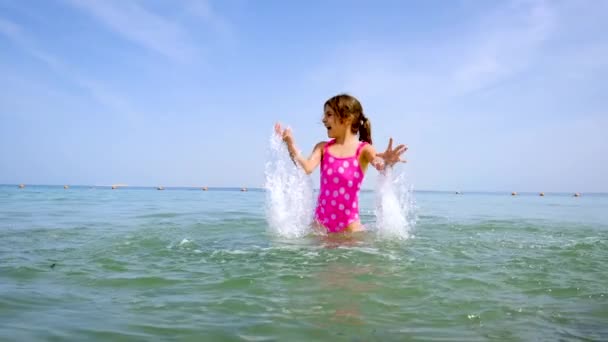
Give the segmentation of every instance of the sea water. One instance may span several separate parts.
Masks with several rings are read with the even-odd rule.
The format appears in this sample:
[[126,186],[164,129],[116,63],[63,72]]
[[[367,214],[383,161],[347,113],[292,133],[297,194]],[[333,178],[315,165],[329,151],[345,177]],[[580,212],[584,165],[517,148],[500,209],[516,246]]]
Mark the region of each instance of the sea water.
[[[321,236],[298,231],[299,227],[280,230],[281,221],[291,225],[290,219],[269,216],[268,203],[274,200],[286,204],[265,190],[170,188],[160,192],[153,188],[63,187],[27,185],[23,190],[14,185],[0,186],[0,341],[117,340],[299,341],[322,340],[353,341],[456,340],[461,341],[608,340],[608,195],[585,194],[577,198],[569,194],[529,194],[487,193],[413,192],[393,174],[387,197],[377,196],[385,184],[379,181],[377,189],[360,194],[361,220],[371,231],[353,236]],[[309,195],[302,208],[314,206],[314,193]],[[296,223],[309,216],[290,212]]]

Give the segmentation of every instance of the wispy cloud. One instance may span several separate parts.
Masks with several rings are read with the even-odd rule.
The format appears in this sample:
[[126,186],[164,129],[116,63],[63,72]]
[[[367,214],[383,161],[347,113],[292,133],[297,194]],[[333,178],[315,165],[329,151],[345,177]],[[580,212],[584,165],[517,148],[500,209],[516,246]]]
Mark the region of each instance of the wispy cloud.
[[475,31],[480,33],[473,35],[467,44],[468,48],[464,53],[462,63],[454,68],[450,75],[453,86],[461,92],[475,91],[490,86],[522,71],[530,64],[545,42],[553,33],[557,19],[555,10],[547,3],[543,1],[535,2],[513,2],[482,19],[478,24]]
[[[161,54],[180,62],[192,60],[198,53],[198,49],[186,29],[178,23],[157,14],[134,1],[96,0],[66,0],[72,5],[90,14],[110,29],[121,36],[145,48]],[[209,17],[214,18],[211,11]]]
[[25,34],[20,26],[15,23],[0,17],[0,33],[4,35],[37,59],[42,61],[54,69],[61,68],[61,63],[53,56],[37,48]]
[[4,19],[0,18],[0,32],[8,36],[19,34],[19,27],[15,24],[11,22]]
[[140,115],[126,99],[101,82],[83,76],[61,60],[53,55],[39,48],[33,39],[31,39],[21,27],[15,23],[0,17],[0,34],[5,36],[31,56],[39,60],[48,66],[51,70],[72,82],[79,87],[83,89],[99,103],[111,110],[115,113],[123,116],[131,121],[135,121]]
[[188,1],[183,1],[184,7],[189,15],[202,19],[203,22],[224,40],[231,43],[235,41],[235,34],[232,26],[227,19],[214,9],[209,1],[203,0],[190,0]]
[[518,2],[514,1],[497,9],[492,13],[486,14],[461,32],[456,32],[442,41],[435,41],[426,45],[411,46],[406,43],[399,44],[392,41],[387,45],[367,42],[340,46],[335,54],[312,70],[308,76],[313,82],[331,84],[337,88],[372,96],[392,96],[407,93],[410,97],[419,101],[444,99],[468,94],[490,87],[518,76],[532,66],[546,43],[552,36],[560,18],[551,3],[542,1]]

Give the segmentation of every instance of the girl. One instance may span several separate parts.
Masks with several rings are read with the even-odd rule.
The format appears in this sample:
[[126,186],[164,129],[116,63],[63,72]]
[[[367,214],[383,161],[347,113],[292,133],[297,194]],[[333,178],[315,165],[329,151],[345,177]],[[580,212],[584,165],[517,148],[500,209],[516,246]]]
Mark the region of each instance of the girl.
[[325,229],[328,233],[347,232],[354,232],[363,230],[359,217],[359,209],[358,198],[360,187],[367,169],[370,164],[380,172],[386,167],[391,167],[398,162],[406,162],[399,157],[408,149],[404,144],[392,149],[392,137],[385,152],[378,154],[372,145],[370,120],[364,115],[361,104],[355,97],[345,94],[341,94],[331,98],[325,102],[324,107],[323,123],[327,130],[328,137],[333,139],[327,142],[323,141],[316,144],[308,159],[304,158],[296,147],[294,138],[289,128],[283,129],[278,122],[275,126],[276,133],[281,136],[287,146],[291,159],[309,175],[321,162],[320,179],[320,190],[315,211],[315,227]]

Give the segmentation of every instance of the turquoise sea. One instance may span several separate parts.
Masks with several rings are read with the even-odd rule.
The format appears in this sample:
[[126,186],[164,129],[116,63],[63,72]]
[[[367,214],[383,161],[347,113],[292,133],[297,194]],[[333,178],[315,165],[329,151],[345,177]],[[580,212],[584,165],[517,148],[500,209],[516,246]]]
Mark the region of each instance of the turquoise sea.
[[[538,194],[480,193],[414,192],[410,238],[378,236],[375,231],[349,236],[325,236],[284,237],[272,231],[266,217],[266,192],[261,190],[209,189],[168,188],[162,192],[153,188],[64,187],[0,185],[0,341],[313,341],[608,341],[608,195],[584,194],[576,199],[572,194]],[[376,219],[374,214],[375,192],[361,193],[361,219],[371,227]]]

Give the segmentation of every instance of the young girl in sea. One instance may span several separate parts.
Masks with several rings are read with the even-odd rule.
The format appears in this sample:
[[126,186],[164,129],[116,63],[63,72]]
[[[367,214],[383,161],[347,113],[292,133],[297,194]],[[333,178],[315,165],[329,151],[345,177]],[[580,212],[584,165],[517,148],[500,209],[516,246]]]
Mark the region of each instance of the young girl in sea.
[[315,211],[314,226],[329,233],[348,232],[355,232],[363,230],[359,217],[359,191],[369,164],[380,171],[399,162],[406,162],[400,157],[408,148],[404,145],[400,145],[393,149],[393,141],[390,137],[387,149],[381,153],[377,153],[372,145],[371,130],[371,124],[368,118],[364,115],[362,105],[355,97],[345,94],[341,94],[328,99],[324,105],[323,123],[327,130],[329,141],[322,141],[316,144],[310,156],[306,158],[302,156],[296,146],[294,138],[290,129],[281,127],[280,123],[275,124],[275,130],[286,144],[291,158],[298,165],[308,174],[312,173],[320,163],[320,190]]

